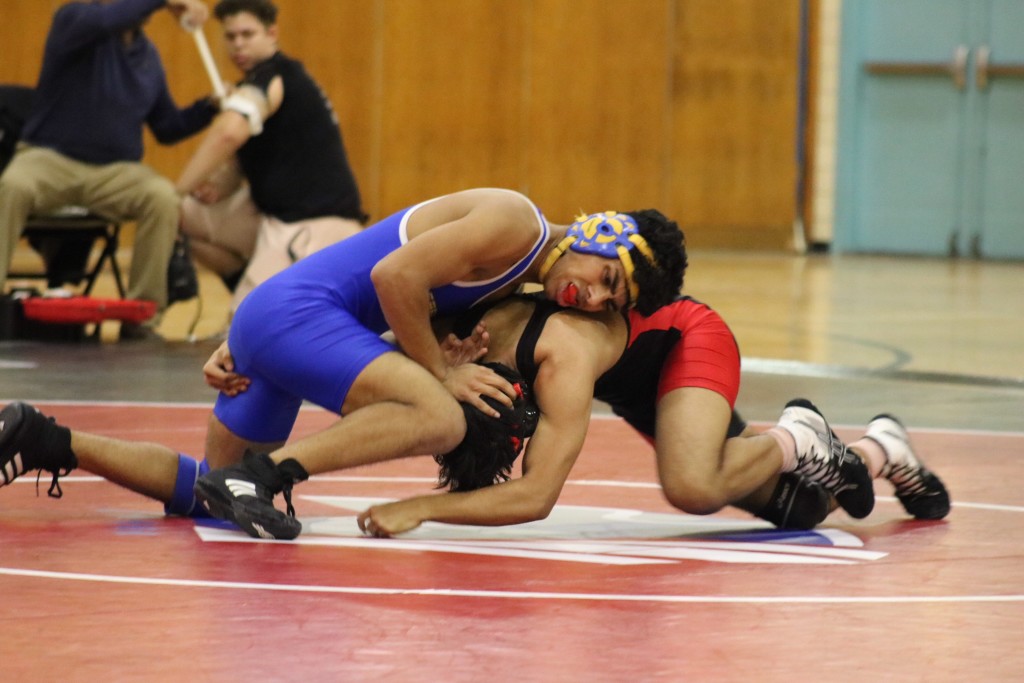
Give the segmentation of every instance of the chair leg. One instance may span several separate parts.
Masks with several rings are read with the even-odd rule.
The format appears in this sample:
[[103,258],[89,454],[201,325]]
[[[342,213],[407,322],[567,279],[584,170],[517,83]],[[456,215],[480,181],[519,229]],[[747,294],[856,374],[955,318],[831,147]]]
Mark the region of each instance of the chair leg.
[[101,272],[105,262],[109,262],[114,277],[117,290],[121,299],[126,298],[126,293],[120,269],[116,259],[116,255],[119,244],[117,231],[116,230],[105,238],[104,246],[96,265],[92,270],[84,290],[84,295],[89,296],[96,280]]
[[[108,222],[97,226],[97,218],[90,218],[88,222],[58,217],[50,219],[43,217],[30,222],[25,229],[24,234],[35,247],[34,239],[41,245],[46,239],[55,240],[59,243],[68,238],[70,231],[88,228],[89,232],[75,234],[76,238],[90,238],[93,245],[97,239],[103,244],[97,263],[91,268],[82,273],[82,278],[86,283],[83,294],[90,295],[96,281],[103,269],[104,263],[109,261],[120,299],[125,299],[127,294],[121,271],[116,259],[119,242],[120,224]],[[45,279],[49,282],[57,274],[50,272],[50,264],[47,263],[46,273],[9,271],[7,279],[18,278]],[[45,261],[47,257],[45,253],[41,252]]]

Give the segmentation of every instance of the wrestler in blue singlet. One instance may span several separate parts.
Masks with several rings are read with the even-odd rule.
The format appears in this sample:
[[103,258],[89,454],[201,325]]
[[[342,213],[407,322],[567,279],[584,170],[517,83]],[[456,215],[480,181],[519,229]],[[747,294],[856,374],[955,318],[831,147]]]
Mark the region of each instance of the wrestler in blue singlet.
[[[398,212],[363,231],[307,257],[261,284],[242,301],[232,322],[228,340],[236,371],[252,380],[248,390],[234,397],[219,395],[214,412],[227,428],[242,438],[259,442],[283,441],[288,437],[303,399],[338,413],[356,377],[376,358],[396,348],[379,337],[388,327],[369,273],[381,259],[408,241],[406,228],[409,217],[428,201]],[[538,237],[528,254],[499,277],[486,281],[453,283],[431,291],[438,315],[461,312],[515,280],[535,261],[549,235],[549,227],[537,206]]]

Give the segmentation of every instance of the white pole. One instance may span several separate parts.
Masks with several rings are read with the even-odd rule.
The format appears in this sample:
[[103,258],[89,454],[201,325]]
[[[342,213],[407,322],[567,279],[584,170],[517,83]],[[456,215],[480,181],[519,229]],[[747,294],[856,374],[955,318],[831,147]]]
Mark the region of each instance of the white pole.
[[183,22],[183,26],[192,34],[213,88],[215,94],[222,99],[226,96],[226,89],[217,69],[204,33],[201,27],[191,28]]

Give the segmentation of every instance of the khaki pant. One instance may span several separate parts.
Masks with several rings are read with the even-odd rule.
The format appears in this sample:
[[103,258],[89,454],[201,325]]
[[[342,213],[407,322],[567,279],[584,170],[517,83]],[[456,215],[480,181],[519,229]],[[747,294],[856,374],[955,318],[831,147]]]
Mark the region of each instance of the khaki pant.
[[232,307],[233,312],[246,295],[259,284],[304,257],[354,234],[363,228],[358,220],[335,217],[327,217],[287,223],[261,213],[250,199],[248,185],[244,185],[233,194],[215,204],[204,204],[188,196],[182,204],[181,231],[190,238],[192,253],[198,262],[222,276],[231,275],[244,268],[244,273],[234,293]]
[[167,270],[179,222],[180,201],[172,183],[144,164],[133,162],[118,162],[100,165],[83,163],[49,149],[20,143],[14,157],[0,178],[0,289],[6,281],[13,253],[29,215],[49,212],[68,205],[80,205],[93,212],[119,222],[135,221],[137,225],[128,280],[127,296],[156,302],[160,311],[167,305]]

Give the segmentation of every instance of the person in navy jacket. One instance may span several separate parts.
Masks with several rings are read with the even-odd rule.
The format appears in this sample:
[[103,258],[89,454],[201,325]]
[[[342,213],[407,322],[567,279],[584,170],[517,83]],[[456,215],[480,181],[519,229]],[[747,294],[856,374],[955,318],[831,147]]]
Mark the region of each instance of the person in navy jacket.
[[[17,152],[0,179],[0,287],[6,279],[11,257],[29,215],[53,210],[66,205],[79,205],[114,220],[135,222],[137,226],[129,278],[128,297],[154,301],[160,311],[167,305],[167,270],[179,222],[180,198],[172,182],[141,162],[143,154],[143,128],[147,126],[161,144],[174,144],[206,128],[218,109],[208,97],[180,109],[171,97],[159,53],[141,29],[150,16],[164,8],[187,27],[199,27],[209,14],[201,0],[108,0],[101,2],[69,2],[55,12],[45,47],[42,68]],[[122,327],[122,339],[149,336],[156,333],[130,326]]]

